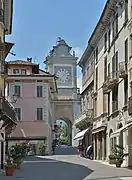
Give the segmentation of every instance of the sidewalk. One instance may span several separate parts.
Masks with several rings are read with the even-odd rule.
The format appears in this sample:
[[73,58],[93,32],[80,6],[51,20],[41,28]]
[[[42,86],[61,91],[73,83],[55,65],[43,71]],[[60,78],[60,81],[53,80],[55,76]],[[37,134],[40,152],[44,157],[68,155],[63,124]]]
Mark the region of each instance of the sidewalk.
[[111,180],[132,180],[132,170],[130,170],[126,168],[117,168],[112,165],[112,166],[110,165],[95,161],[83,158],[77,155],[71,156],[60,156],[54,155],[56,156],[48,156],[44,158],[52,159],[60,161],[67,162],[75,164],[79,164],[84,166],[94,171],[93,172],[93,173],[86,177],[85,180],[106,180],[104,179]]

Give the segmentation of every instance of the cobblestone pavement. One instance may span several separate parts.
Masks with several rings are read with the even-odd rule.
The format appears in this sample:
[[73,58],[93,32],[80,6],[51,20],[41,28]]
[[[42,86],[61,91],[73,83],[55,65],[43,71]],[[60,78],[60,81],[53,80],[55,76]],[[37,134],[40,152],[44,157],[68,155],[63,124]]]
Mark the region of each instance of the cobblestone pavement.
[[55,156],[31,157],[27,157],[22,165],[21,169],[20,170],[16,170],[14,176],[12,177],[6,177],[0,176],[0,180],[51,180],[102,180],[132,180],[132,171],[124,168],[120,168],[118,169],[114,167],[103,164],[90,160],[85,159],[80,157],[77,155],[53,155]]

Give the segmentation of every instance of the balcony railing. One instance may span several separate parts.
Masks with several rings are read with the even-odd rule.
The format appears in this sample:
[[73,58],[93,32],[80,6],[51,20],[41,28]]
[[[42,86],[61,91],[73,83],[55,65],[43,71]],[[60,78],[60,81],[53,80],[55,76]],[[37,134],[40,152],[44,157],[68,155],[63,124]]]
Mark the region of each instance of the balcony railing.
[[3,9],[0,9],[0,22],[4,23],[4,14]]
[[108,93],[110,89],[114,89],[113,88],[117,83],[119,79],[118,72],[114,72],[110,73],[106,78],[106,81],[103,83],[104,93]]
[[17,119],[17,115],[14,108],[12,107],[8,101],[3,98],[1,98],[1,107],[0,107],[3,114],[8,118],[13,121],[17,121],[18,117]]
[[117,110],[118,112],[118,101],[113,101],[112,104],[112,113],[116,112]]
[[75,117],[75,124],[76,124],[86,119],[92,119],[94,115],[94,113],[93,109],[87,109],[89,110],[85,110],[79,113],[80,114]]
[[132,115],[132,96],[128,98],[128,114],[131,115]]
[[127,74],[127,64],[124,60],[123,62],[120,62],[119,65],[119,77],[121,78],[125,78]]

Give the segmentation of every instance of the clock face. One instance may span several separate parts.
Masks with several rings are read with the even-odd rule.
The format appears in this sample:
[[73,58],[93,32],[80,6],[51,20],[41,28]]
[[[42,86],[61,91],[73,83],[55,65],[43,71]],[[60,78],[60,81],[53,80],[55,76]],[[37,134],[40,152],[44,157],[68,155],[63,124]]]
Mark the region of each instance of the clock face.
[[63,84],[67,82],[69,80],[70,76],[69,72],[65,69],[62,68],[58,70],[56,74],[56,76],[57,76],[59,81]]

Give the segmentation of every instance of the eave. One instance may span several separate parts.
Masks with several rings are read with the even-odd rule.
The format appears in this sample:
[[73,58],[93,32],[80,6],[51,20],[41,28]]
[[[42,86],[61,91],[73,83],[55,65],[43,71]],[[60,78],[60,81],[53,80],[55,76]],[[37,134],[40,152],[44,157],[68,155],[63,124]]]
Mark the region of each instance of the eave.
[[12,48],[15,44],[16,43],[9,42],[5,42],[5,59]]
[[88,59],[90,55],[93,50],[94,49],[95,49],[99,41],[103,35],[107,27],[109,26],[110,20],[112,16],[112,14],[116,12],[116,5],[118,1],[119,3],[119,0],[107,0],[107,2],[102,13],[100,18],[91,36],[88,41],[88,47],[87,45],[86,49],[83,54],[78,64],[79,66],[83,66],[81,65],[86,61],[86,57],[87,55],[87,59]]

